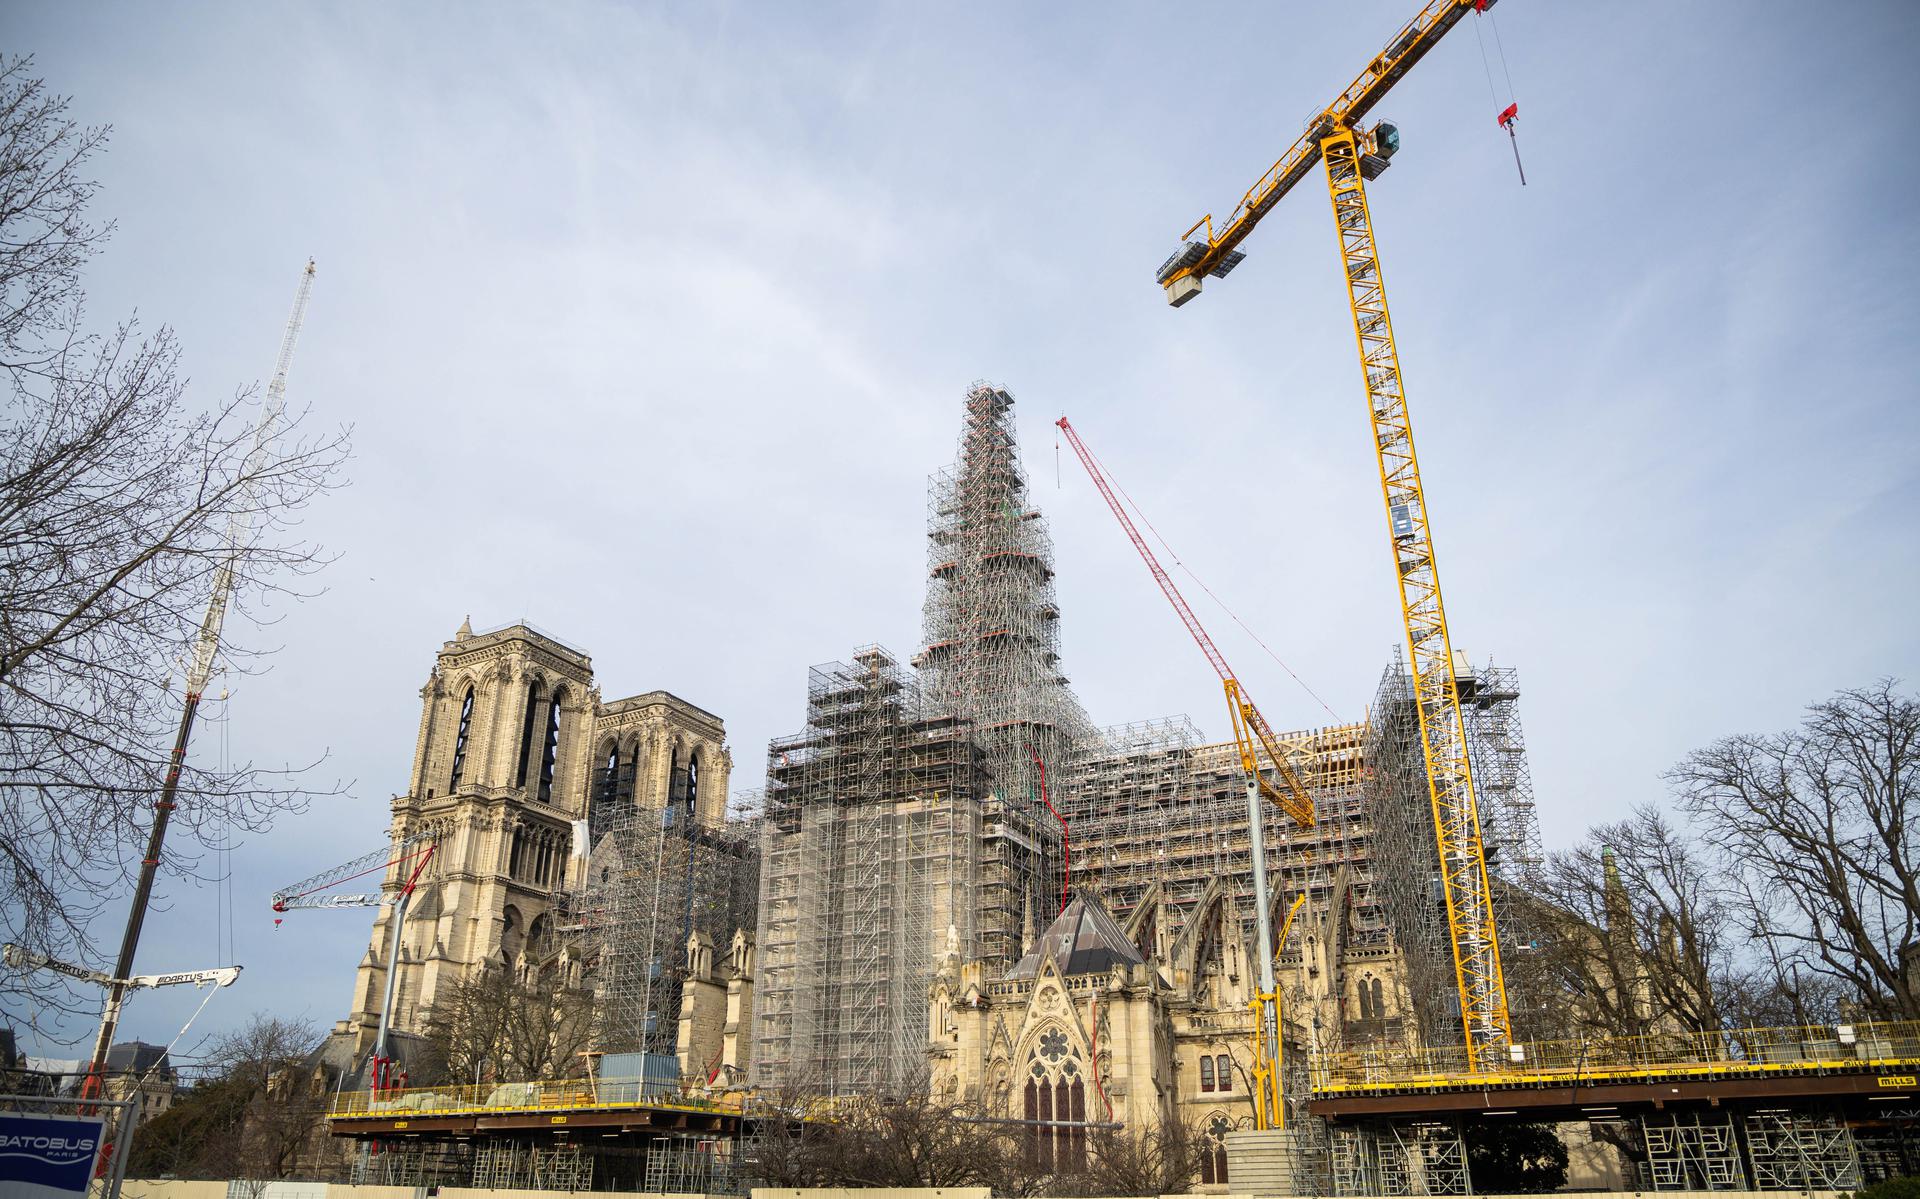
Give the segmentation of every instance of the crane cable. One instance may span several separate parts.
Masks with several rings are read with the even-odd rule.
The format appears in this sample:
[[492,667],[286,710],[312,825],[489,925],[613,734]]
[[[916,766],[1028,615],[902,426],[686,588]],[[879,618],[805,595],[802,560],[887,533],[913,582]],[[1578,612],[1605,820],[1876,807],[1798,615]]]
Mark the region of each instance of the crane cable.
[[[1517,169],[1522,186],[1527,185],[1519,154],[1515,129],[1517,121],[1517,101],[1504,49],[1491,3],[1482,2],[1476,5],[1476,18],[1474,26],[1491,99],[1498,110],[1496,123],[1508,133],[1513,150]],[[1484,15],[1492,27],[1496,45],[1496,55],[1500,60],[1507,87],[1507,104],[1501,108],[1478,18]]]
[[1326,711],[1336,724],[1343,723],[1338,714],[1242,620],[1187,565],[1165,539],[1107,466],[1088,448],[1087,453],[1166,552],[1175,562],[1241,630],[1250,637],[1311,697]]

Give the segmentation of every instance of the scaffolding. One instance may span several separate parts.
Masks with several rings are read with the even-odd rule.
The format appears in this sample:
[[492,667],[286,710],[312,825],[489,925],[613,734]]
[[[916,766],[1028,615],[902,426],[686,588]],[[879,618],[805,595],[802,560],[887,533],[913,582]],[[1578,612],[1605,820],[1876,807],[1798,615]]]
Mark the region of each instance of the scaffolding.
[[744,1168],[744,1159],[738,1152],[740,1141],[714,1136],[684,1135],[654,1140],[646,1149],[644,1191],[651,1194],[744,1195],[749,1193],[753,1183]]
[[978,383],[968,390],[957,462],[931,478],[923,648],[908,669],[878,646],[809,671],[807,728],[769,745],[755,1008],[754,1080],[758,1085],[803,1087],[835,1094],[909,1091],[924,1085],[927,994],[938,955],[951,951],[1001,973],[1019,959],[1030,931],[1057,911],[1065,844],[1040,783],[1062,779],[1090,727],[1059,666],[1058,606],[1053,593],[1052,547],[1039,512],[1028,504],[1015,442],[1010,393]]
[[1451,1196],[1471,1193],[1466,1149],[1459,1127],[1452,1123],[1427,1121],[1414,1123],[1377,1122],[1335,1126],[1329,1130],[1330,1177],[1333,1195],[1345,1197],[1372,1196]]
[[[677,1052],[688,943],[696,931],[715,945],[726,945],[738,928],[754,928],[758,896],[759,848],[758,815],[735,810],[718,827],[696,820],[694,785],[686,771],[675,771],[664,808],[645,807],[631,801],[596,804],[598,837],[589,856],[579,909],[580,926],[590,935],[588,955],[601,1005],[597,1047],[605,1052],[641,1052],[672,1056]],[[597,783],[610,796],[622,781],[603,768]]]
[[353,1159],[349,1176],[354,1185],[405,1186],[420,1188],[467,1185],[474,1171],[474,1152],[471,1143],[424,1142],[408,1139],[385,1142],[376,1149],[364,1142]]
[[1849,1125],[1834,1113],[1779,1109],[1751,1112],[1743,1119],[1755,1190],[1825,1190],[1852,1191],[1862,1186],[1861,1160]]
[[882,648],[857,650],[853,662],[818,665],[809,672],[807,729],[770,744],[765,807],[754,1025],[753,1075],[758,1086],[799,1086],[835,1094],[909,1090],[922,1080],[927,994],[936,942],[965,915],[982,828],[979,751],[962,722],[922,716],[915,677]]
[[[1235,744],[1203,744],[1192,723],[1183,717],[1114,727],[1089,740],[1066,785],[1057,792],[1072,835],[1074,886],[1093,891],[1123,921],[1152,893],[1160,906],[1152,935],[1171,945],[1190,922],[1203,916],[1198,907],[1217,881],[1225,881],[1245,945],[1255,936],[1252,859],[1244,774]],[[1277,960],[1291,1041],[1320,1048],[1401,1036],[1400,1020],[1372,1001],[1350,1002],[1341,974],[1368,964],[1391,976],[1395,951],[1373,885],[1374,849],[1364,796],[1366,724],[1348,724],[1284,734],[1281,749],[1305,764],[1302,774],[1318,815],[1311,828],[1278,821],[1268,827],[1271,901],[1280,912],[1303,892],[1309,902]],[[1289,1079],[1289,1102],[1305,1093],[1305,1082]]]
[[931,477],[928,493],[928,584],[923,610],[924,647],[917,658],[927,712],[967,724],[981,753],[983,834],[972,895],[956,928],[961,952],[998,974],[1020,960],[1027,934],[1057,913],[1063,842],[1061,826],[1042,800],[1042,781],[1062,779],[1077,745],[1092,729],[1060,666],[1059,609],[1053,588],[1053,547],[1040,511],[1031,505],[1018,453],[1009,391],[978,381],[968,389],[957,462]]
[[[1397,865],[1383,875],[1382,904],[1403,957],[1408,990],[1422,1038],[1428,1045],[1461,1038],[1459,999],[1417,713],[1401,650],[1396,649],[1393,663],[1384,671],[1373,706],[1365,756],[1369,771],[1365,794],[1378,858]],[[1520,692],[1516,671],[1490,663],[1481,669],[1458,668],[1457,678],[1498,934],[1503,947],[1508,1001],[1515,1040],[1548,1035],[1550,989],[1535,981],[1534,931],[1528,926],[1526,896],[1539,893],[1543,857],[1518,706]]]
[[1646,1180],[1654,1190],[1746,1190],[1738,1142],[1732,1116],[1723,1114],[1704,1120],[1699,1112],[1675,1113],[1652,1114],[1641,1118],[1646,1151]]

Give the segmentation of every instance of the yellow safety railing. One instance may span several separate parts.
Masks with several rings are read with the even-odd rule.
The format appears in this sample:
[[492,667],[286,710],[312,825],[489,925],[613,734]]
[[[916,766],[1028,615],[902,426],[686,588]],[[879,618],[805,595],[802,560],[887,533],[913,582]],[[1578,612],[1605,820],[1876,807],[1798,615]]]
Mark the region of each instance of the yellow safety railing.
[[1508,1065],[1498,1070],[1472,1070],[1464,1046],[1380,1046],[1311,1055],[1312,1087],[1319,1094],[1513,1085],[1517,1086],[1645,1079],[1746,1076],[1920,1066],[1920,1021],[1863,1021],[1822,1026],[1730,1029],[1713,1032],[1665,1032],[1626,1037],[1595,1037],[1523,1043],[1510,1048]]
[[329,1118],[404,1118],[412,1114],[437,1116],[638,1107],[699,1112],[739,1113],[741,1105],[739,1093],[716,1095],[657,1089],[645,1093],[637,1080],[602,1081],[582,1079],[573,1080],[420,1087],[369,1092],[341,1092],[332,1097]]

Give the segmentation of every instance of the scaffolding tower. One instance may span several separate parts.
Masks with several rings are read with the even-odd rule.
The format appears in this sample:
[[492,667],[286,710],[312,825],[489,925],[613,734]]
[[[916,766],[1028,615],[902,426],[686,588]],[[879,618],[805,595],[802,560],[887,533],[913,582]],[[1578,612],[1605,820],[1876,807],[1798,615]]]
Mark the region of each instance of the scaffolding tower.
[[928,511],[928,584],[923,610],[924,647],[917,657],[926,712],[967,725],[981,753],[984,833],[969,903],[951,905],[962,915],[955,928],[963,956],[984,961],[996,975],[1019,961],[1027,933],[1058,913],[1063,843],[1062,827],[1043,801],[1042,782],[1062,779],[1076,747],[1092,729],[1060,666],[1059,610],[1053,587],[1053,547],[1040,511],[1030,503],[1018,453],[1009,391],[980,381],[968,389],[957,461],[930,479]]
[[609,801],[595,804],[597,837],[588,860],[579,910],[601,1008],[597,1044],[601,1051],[676,1054],[690,938],[697,931],[715,945],[727,945],[737,929],[755,927],[760,854],[758,815],[734,810],[720,826],[696,820],[695,781],[686,770],[675,770],[664,808],[610,801],[620,780],[603,768],[596,782]]
[[755,1010],[754,1080],[762,1087],[803,1087],[832,1094],[906,1092],[924,1085],[928,990],[937,958],[949,950],[1001,973],[1020,959],[1028,932],[1053,917],[1060,903],[1065,840],[1041,786],[1063,778],[1090,727],[1060,668],[1052,547],[1039,512],[1030,506],[1017,454],[1010,393],[985,383],[968,389],[957,462],[930,480],[924,646],[908,668],[877,646],[809,672],[806,729],[769,744]]
[[978,754],[962,725],[921,718],[914,677],[883,649],[867,646],[851,662],[815,666],[809,673],[807,729],[771,743],[767,776],[754,1025],[753,1077],[760,1086],[800,1086],[833,1094],[907,1090],[918,1082],[933,941],[956,915],[944,902],[952,877],[967,877],[978,832],[978,805],[972,791]]
[[[1377,689],[1365,751],[1369,769],[1365,794],[1379,858],[1396,866],[1383,874],[1381,900],[1403,957],[1408,990],[1423,1041],[1429,1044],[1458,1042],[1463,1029],[1425,765],[1411,679],[1398,648]],[[1526,897],[1540,893],[1543,856],[1518,707],[1520,693],[1516,671],[1492,664],[1474,670],[1461,663],[1456,670],[1498,934],[1504,950],[1508,1002],[1516,1039],[1540,1037],[1550,991],[1537,983]]]

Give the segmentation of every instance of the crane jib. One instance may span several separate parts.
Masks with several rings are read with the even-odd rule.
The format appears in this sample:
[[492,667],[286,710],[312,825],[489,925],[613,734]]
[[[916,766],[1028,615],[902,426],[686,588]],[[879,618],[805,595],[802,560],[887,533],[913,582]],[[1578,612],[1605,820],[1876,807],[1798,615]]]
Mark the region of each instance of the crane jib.
[[1174,294],[1177,282],[1209,276],[1222,278],[1239,263],[1237,246],[1251,233],[1255,225],[1320,162],[1319,142],[1338,126],[1354,127],[1469,11],[1487,11],[1497,0],[1433,0],[1386,44],[1384,48],[1337,98],[1307,122],[1307,128],[1289,150],[1247,191],[1226,222],[1204,242],[1188,242],[1157,269],[1155,281],[1168,289],[1175,307],[1198,292],[1197,287]]

